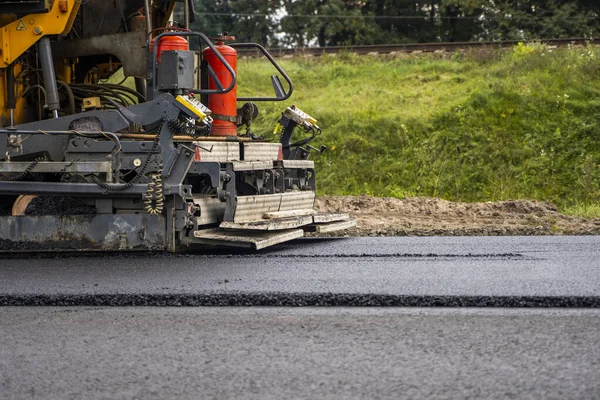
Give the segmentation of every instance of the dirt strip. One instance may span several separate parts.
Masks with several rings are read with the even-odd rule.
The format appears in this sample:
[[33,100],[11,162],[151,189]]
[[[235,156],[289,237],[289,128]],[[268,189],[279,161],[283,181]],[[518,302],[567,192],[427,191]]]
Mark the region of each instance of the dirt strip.
[[595,235],[600,234],[600,219],[587,219],[569,216],[559,213],[554,205],[544,202],[521,200],[513,200],[498,202],[464,203],[431,198],[418,197],[401,199],[393,198],[380,198],[364,195],[360,196],[318,196],[316,207],[319,211],[348,213],[357,220],[357,226],[344,233],[350,236],[469,236],[481,235],[488,236],[511,235]]

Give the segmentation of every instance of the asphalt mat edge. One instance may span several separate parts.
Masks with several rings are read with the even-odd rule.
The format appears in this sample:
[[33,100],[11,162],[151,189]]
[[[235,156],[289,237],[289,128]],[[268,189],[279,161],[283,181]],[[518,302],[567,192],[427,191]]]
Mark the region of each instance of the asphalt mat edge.
[[284,293],[270,292],[266,293],[152,294],[85,294],[81,295],[65,294],[8,294],[0,295],[0,307],[13,306],[92,306],[115,307],[139,306],[146,307],[403,307],[502,308],[600,308],[600,297],[588,296],[440,296],[418,295],[360,294],[338,293]]

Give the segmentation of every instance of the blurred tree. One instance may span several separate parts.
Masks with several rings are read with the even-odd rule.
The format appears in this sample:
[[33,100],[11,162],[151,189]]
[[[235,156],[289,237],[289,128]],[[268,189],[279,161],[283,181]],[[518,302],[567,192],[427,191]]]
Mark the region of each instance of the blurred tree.
[[286,34],[283,39],[286,45],[303,46],[317,44],[322,47],[327,46],[363,44],[377,42],[377,37],[383,37],[383,32],[377,24],[363,12],[364,2],[358,1],[330,0],[309,0],[305,1],[283,0],[283,7],[284,15],[281,20],[281,28]]
[[197,21],[191,28],[213,35],[222,32],[233,34],[241,41],[253,41],[273,46],[281,45],[298,47],[311,46],[360,45],[409,42],[544,39],[564,37],[592,37],[600,33],[600,0],[426,0],[422,1],[394,0],[196,0]]
[[[280,6],[278,0],[196,0],[196,22],[191,24],[191,29],[203,32],[210,36],[225,32],[236,37],[238,42],[255,42],[274,47],[280,43],[277,36],[278,26],[274,12]],[[182,20],[182,12],[180,6],[176,17]]]
[[446,42],[456,42],[469,41],[483,39],[485,28],[480,17],[484,10],[484,6],[487,1],[477,0],[441,0],[437,2],[432,2],[431,8],[432,22],[437,19],[440,26],[438,40]]
[[435,41],[438,35],[439,29],[434,19],[437,0],[432,0],[428,2],[419,2],[404,0],[367,0],[363,9],[366,14],[370,14],[374,16],[374,21],[384,32],[382,43],[405,42],[420,42]]
[[485,27],[489,40],[526,39],[543,39],[567,37],[586,37],[598,31],[598,5],[588,1],[542,0],[533,1],[505,0],[500,2],[489,1],[484,7],[485,11],[485,19],[481,21]]

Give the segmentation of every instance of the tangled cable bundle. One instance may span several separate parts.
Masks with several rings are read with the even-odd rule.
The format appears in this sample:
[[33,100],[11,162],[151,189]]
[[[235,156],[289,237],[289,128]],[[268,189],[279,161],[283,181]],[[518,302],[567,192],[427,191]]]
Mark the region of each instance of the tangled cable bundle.
[[113,84],[70,84],[70,89],[75,100],[81,103],[85,97],[99,97],[103,106],[107,108],[114,108],[113,102],[115,102],[121,106],[125,107],[145,101],[144,96],[136,91],[125,86]]

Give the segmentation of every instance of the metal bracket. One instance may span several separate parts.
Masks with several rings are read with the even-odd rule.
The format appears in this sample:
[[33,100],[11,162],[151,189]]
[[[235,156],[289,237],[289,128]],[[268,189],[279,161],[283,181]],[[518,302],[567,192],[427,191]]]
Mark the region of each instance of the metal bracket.
[[226,203],[226,207],[224,215],[223,220],[229,222],[233,222],[237,205],[236,186],[235,172],[234,172],[232,163],[226,163],[226,178],[225,191],[220,193],[224,198]]

